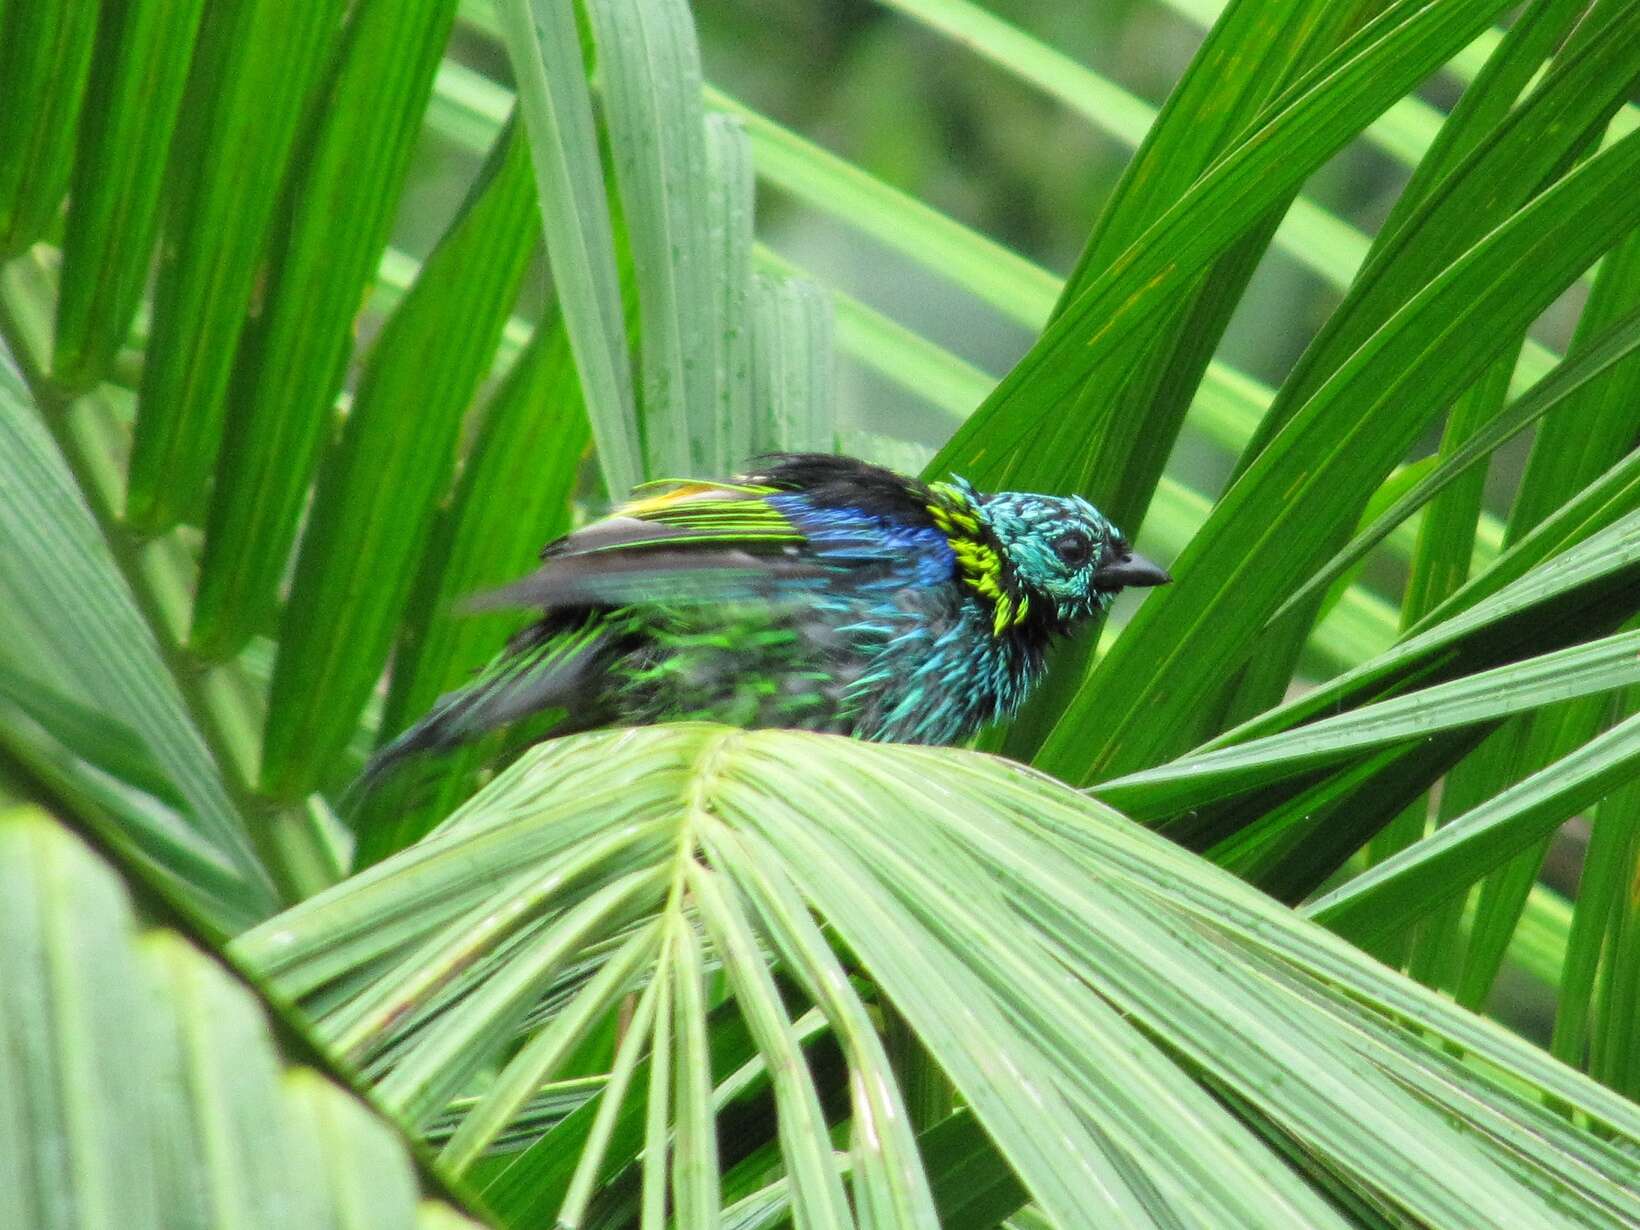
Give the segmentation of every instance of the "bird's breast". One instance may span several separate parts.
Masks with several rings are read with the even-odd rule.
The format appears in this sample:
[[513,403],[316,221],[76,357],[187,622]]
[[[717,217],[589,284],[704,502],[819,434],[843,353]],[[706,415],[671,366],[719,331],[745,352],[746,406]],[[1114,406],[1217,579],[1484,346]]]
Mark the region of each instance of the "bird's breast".
[[846,695],[856,713],[853,734],[872,740],[940,744],[960,742],[1016,710],[1041,675],[1041,656],[1014,638],[995,636],[986,611],[952,585],[933,589],[902,591],[891,604],[865,606],[847,630],[856,657]]

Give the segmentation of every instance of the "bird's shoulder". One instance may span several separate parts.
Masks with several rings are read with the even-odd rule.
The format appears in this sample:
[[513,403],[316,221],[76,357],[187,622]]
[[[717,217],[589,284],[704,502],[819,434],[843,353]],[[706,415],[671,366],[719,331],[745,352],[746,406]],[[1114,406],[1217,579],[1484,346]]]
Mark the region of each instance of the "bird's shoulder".
[[944,586],[955,580],[956,568],[949,495],[940,487],[850,458],[816,454],[788,454],[769,459],[757,470],[757,478],[779,489],[767,499],[805,534],[805,551],[813,557],[840,568],[849,581],[878,591]]

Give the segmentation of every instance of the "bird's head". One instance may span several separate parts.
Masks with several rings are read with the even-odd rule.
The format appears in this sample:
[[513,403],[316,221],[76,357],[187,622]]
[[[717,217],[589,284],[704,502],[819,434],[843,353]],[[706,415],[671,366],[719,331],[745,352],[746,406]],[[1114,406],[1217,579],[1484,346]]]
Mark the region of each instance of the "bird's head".
[[1095,507],[1082,498],[1011,492],[983,496],[961,479],[934,485],[945,508],[934,515],[949,524],[948,535],[965,582],[993,604],[995,632],[1032,622],[1059,633],[1108,608],[1117,592],[1126,587],[1157,586],[1171,580],[1167,572],[1134,552],[1124,537]]

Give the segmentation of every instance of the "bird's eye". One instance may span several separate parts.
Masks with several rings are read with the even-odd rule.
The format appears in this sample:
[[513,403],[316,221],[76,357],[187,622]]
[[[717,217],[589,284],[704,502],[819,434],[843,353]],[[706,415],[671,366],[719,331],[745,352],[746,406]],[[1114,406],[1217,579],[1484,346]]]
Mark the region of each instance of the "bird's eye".
[[1073,531],[1060,536],[1053,544],[1053,548],[1060,561],[1068,568],[1079,569],[1087,563],[1091,555],[1092,543],[1084,533]]

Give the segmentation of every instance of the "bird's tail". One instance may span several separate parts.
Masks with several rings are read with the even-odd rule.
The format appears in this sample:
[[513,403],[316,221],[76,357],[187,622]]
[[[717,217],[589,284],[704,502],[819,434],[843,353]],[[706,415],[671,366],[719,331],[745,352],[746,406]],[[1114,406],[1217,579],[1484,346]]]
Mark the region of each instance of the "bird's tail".
[[474,740],[495,729],[543,711],[560,707],[574,710],[610,637],[595,617],[572,630],[529,628],[466,687],[442,695],[425,716],[375,752],[350,792],[366,793],[404,759],[419,753],[445,751]]

